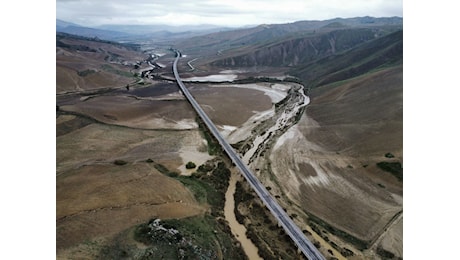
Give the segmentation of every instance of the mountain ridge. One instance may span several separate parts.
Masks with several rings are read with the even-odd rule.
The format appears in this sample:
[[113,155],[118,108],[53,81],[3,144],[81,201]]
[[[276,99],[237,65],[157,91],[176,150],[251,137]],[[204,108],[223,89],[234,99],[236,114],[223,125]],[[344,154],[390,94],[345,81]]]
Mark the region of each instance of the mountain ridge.
[[138,40],[150,39],[151,38],[164,40],[170,38],[185,38],[220,31],[231,30],[232,28],[210,25],[186,26],[154,25],[129,25],[131,24],[123,25],[124,24],[116,25],[103,25],[92,27],[84,26],[58,19],[56,19],[56,32],[61,32],[80,36],[101,38],[102,39],[115,41]]
[[[363,26],[402,25],[402,17],[382,17],[378,18],[366,16],[365,17],[345,18],[337,18],[325,20],[308,20],[296,21],[291,23],[271,24],[266,24],[237,27],[234,28],[209,24],[180,26],[173,26],[165,24],[151,25],[142,25],[122,24],[91,26],[84,26],[60,19],[56,19],[56,31],[88,37],[97,37],[109,40],[125,40],[129,37],[142,36],[154,38],[156,37],[164,39],[168,37],[192,39],[192,43],[197,40],[192,37],[200,37],[204,35],[210,35],[214,33],[231,32],[232,35],[240,33],[242,31],[255,32],[264,29],[272,29],[271,32],[265,32],[265,36],[258,36],[262,39],[270,36],[277,37],[281,37],[291,33],[302,31],[319,29],[326,26],[338,25],[354,27]],[[181,32],[185,37],[180,37]],[[247,41],[251,41],[250,37]]]

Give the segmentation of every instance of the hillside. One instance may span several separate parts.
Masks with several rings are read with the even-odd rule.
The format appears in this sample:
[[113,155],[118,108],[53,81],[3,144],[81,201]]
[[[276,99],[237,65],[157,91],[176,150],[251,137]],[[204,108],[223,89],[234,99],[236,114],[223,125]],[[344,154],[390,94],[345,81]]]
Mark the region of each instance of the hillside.
[[93,38],[96,37],[107,40],[114,40],[123,37],[127,37],[131,35],[129,33],[112,30],[94,28],[86,27],[73,23],[67,22],[62,20],[56,19],[56,33],[64,33],[76,35]]
[[226,67],[243,67],[262,66],[289,67],[296,66],[307,63],[326,56],[334,54],[375,38],[378,31],[371,29],[342,29],[324,33],[311,33],[307,36],[285,39],[279,42],[271,43],[260,46],[254,51],[237,56],[223,58],[212,63],[212,65]]
[[308,133],[308,139],[355,157],[362,156],[368,157],[381,156],[388,152],[402,156],[403,82],[403,68],[399,65],[369,73],[349,80],[338,83],[315,88],[311,90],[312,101],[305,113],[321,126],[316,129],[320,132],[316,134]]
[[274,66],[278,67],[295,66],[332,54],[355,47],[356,45],[402,29],[402,18],[383,18],[359,17],[345,19],[339,18],[322,21],[300,21],[295,23],[262,25],[255,27],[222,32],[218,32],[177,42],[174,46],[191,55],[205,56],[197,64],[203,65],[208,64],[221,67],[233,67]]
[[298,66],[290,71],[291,74],[305,80],[310,88],[355,77],[361,75],[378,68],[393,66],[402,64],[403,59],[402,55],[403,51],[403,31],[401,30],[365,43],[357,46],[350,50],[313,61],[304,65]]
[[144,55],[138,51],[139,46],[100,40],[96,38],[90,38],[61,33],[57,33],[56,38],[56,89],[57,93],[71,92],[104,88],[111,87],[121,87],[136,80],[133,69],[138,62],[146,59],[147,55]]

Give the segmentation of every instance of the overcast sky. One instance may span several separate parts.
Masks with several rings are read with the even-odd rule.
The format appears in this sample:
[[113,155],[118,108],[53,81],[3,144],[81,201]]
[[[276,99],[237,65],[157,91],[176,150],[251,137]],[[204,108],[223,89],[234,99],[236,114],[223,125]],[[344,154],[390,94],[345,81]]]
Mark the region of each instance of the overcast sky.
[[385,17],[390,16],[403,16],[403,5],[402,0],[278,0],[172,0],[163,1],[154,0],[56,0],[56,18],[86,26],[94,26],[106,24],[154,24],[187,25],[212,24],[226,26],[236,26],[281,23],[292,22],[302,20],[322,20],[340,17],[345,18],[363,16]]

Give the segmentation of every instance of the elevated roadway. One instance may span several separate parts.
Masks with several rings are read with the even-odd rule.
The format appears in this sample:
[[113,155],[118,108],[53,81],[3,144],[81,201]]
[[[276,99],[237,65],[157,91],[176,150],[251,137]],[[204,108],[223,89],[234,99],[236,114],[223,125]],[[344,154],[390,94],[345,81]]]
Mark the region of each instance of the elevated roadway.
[[230,145],[222,136],[216,127],[196,101],[185,86],[180,77],[177,68],[178,61],[181,56],[180,52],[176,50],[176,58],[173,65],[173,71],[177,82],[181,90],[198,114],[232,161],[238,168],[249,183],[256,192],[265,205],[275,217],[287,233],[307,258],[311,260],[326,260],[313,244],[308,240],[300,229],[270,194],[266,188],[261,184],[252,172],[243,162]]

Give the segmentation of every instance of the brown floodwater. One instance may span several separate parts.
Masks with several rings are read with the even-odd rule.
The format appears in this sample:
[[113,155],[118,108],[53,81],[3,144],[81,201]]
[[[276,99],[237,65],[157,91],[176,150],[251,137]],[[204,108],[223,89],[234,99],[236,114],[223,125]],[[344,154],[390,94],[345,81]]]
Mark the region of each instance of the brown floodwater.
[[228,189],[225,195],[226,200],[225,201],[224,212],[225,218],[229,223],[230,228],[232,233],[241,244],[244,251],[250,260],[257,259],[263,260],[258,254],[258,249],[246,235],[246,230],[245,226],[241,224],[237,221],[234,213],[235,203],[234,199],[234,195],[236,188],[236,183],[239,176],[237,172],[233,172],[232,171]]

